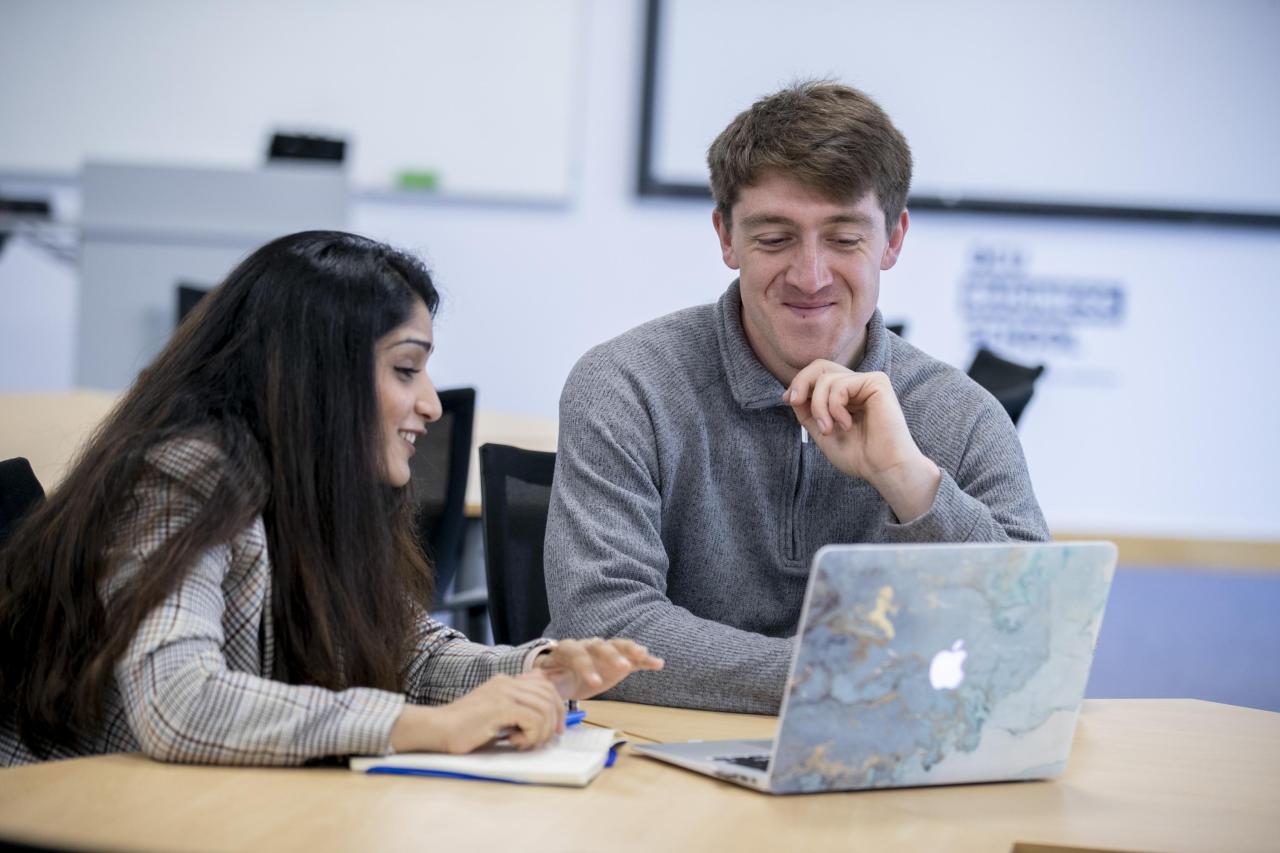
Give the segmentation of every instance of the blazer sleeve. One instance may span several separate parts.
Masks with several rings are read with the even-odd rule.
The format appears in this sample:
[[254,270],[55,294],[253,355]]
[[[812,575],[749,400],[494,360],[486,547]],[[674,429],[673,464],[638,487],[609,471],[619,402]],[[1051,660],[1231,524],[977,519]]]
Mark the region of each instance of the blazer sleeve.
[[[259,631],[263,602],[254,607],[241,598],[227,599],[226,588],[266,590],[269,570],[264,546],[254,557],[251,536],[204,551],[178,586],[142,620],[135,635],[114,669],[127,721],[143,752],[156,759],[173,762],[252,765],[295,765],[319,756],[387,752],[390,732],[403,707],[405,697],[393,692],[362,688],[334,691],[313,686],[291,685],[229,667],[225,652],[228,631]],[[207,491],[189,477],[191,471],[208,470],[207,450],[189,445],[160,453],[135,490],[132,509],[117,528],[121,562],[104,593],[107,599],[137,570],[144,558],[181,530],[196,516]],[[261,572],[261,578],[233,577],[240,572]]]
[[420,704],[443,704],[454,700],[498,674],[517,675],[529,671],[537,654],[553,645],[553,640],[536,639],[519,646],[489,646],[469,641],[462,633],[442,624],[425,612],[419,612],[415,650],[406,672],[405,693],[411,701]]

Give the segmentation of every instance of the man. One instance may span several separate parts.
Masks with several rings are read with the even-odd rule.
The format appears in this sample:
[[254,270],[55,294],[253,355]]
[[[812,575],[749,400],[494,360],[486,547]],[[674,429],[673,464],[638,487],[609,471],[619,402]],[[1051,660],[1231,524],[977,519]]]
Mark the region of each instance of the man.
[[1015,429],[997,401],[965,376],[888,332],[876,307],[880,273],[895,265],[907,233],[911,155],[906,141],[879,107],[861,92],[831,83],[805,83],[764,98],[734,120],[709,149],[715,227],[725,264],[740,274],[716,304],[691,308],[650,322],[588,352],[572,370],[561,399],[559,449],[546,539],[545,566],[553,636],[627,636],[667,660],[664,672],[636,674],[608,695],[615,699],[722,710],[775,713],[781,700],[812,554],[828,543],[986,542],[1048,539]]

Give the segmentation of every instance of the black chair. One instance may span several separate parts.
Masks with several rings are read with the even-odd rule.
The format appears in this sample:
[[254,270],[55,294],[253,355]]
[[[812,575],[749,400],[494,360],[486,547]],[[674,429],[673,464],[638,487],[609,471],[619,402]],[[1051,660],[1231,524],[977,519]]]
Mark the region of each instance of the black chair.
[[980,347],[967,372],[972,379],[991,393],[1000,402],[1016,425],[1033,394],[1035,383],[1045,369],[1044,365],[1028,366],[1004,359],[985,347]]
[[900,337],[904,337],[906,325],[905,321],[902,322],[885,324],[887,329]]
[[210,292],[211,288],[207,286],[197,285],[187,282],[180,282],[177,287],[177,302],[175,326],[180,325],[185,318],[206,295]]
[[480,449],[480,459],[484,538],[490,621],[495,643],[516,645],[541,636],[550,621],[543,570],[543,548],[556,454],[486,443]]
[[19,520],[38,505],[44,499],[44,491],[26,458],[18,457],[0,462],[0,547],[2,547]]
[[410,466],[417,508],[418,527],[423,546],[434,566],[435,578],[435,609],[459,613],[484,605],[484,596],[460,598],[448,595],[461,563],[466,524],[465,500],[473,432],[476,392],[472,387],[439,391],[442,409],[441,418],[428,426],[427,434],[418,441]]

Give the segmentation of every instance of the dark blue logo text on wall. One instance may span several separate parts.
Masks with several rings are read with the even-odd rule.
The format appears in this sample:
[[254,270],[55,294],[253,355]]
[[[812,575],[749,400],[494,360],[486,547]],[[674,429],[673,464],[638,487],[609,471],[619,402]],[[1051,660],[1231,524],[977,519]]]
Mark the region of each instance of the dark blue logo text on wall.
[[968,268],[959,283],[960,306],[972,345],[1016,350],[1025,355],[1079,355],[1081,329],[1089,327],[1119,327],[1124,320],[1126,305],[1125,289],[1120,281],[1056,275],[1032,275],[1025,251],[979,245],[973,250]]

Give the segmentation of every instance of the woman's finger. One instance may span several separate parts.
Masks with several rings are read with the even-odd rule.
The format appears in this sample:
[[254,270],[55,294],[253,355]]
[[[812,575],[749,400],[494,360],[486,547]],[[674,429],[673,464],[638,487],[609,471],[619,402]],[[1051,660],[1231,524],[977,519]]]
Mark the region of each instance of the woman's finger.
[[543,743],[563,727],[564,707],[559,694],[552,682],[540,673],[529,673],[515,680],[516,690],[514,698],[524,708],[532,712],[535,716],[536,731],[528,733],[534,745]]
[[630,660],[633,666],[638,669],[654,670],[662,668],[663,663],[662,659],[650,654],[646,647],[629,639],[618,638],[611,641],[615,647]]
[[621,680],[632,671],[632,664],[630,659],[614,646],[612,642],[591,643],[587,648],[594,662],[595,669],[602,674],[605,683],[611,686]]
[[594,639],[586,641],[563,641],[553,654],[555,663],[572,671],[580,683],[598,688],[603,682],[603,676],[598,669],[592,649],[603,641]]

